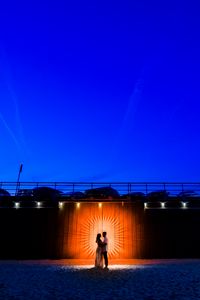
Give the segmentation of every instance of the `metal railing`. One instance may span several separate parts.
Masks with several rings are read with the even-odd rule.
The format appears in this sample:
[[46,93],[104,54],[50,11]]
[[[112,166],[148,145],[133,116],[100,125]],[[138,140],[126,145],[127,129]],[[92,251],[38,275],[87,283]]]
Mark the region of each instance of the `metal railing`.
[[[55,189],[62,192],[64,196],[71,193],[80,192],[84,192],[89,189],[93,189],[105,187],[111,187],[118,191],[119,195],[125,195],[133,193],[143,193],[146,195],[152,192],[165,191],[169,193],[169,196],[175,196],[182,192],[190,192],[200,196],[200,183],[194,182],[141,182],[18,182],[0,182],[0,188],[9,192],[11,196],[15,196],[20,191],[24,191],[24,193],[40,187],[47,187]],[[1,196],[1,189],[0,194]]]

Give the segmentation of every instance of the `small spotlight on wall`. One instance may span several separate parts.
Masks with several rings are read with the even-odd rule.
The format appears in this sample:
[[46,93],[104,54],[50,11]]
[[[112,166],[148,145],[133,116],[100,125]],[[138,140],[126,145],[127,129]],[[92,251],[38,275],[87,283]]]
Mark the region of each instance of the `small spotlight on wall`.
[[147,206],[147,203],[144,203],[144,207],[146,210]]
[[99,208],[103,207],[102,206],[102,203],[98,203]]
[[15,208],[19,208],[20,207],[20,203],[19,202],[15,202]]
[[37,206],[38,208],[41,207],[41,202],[37,202]]
[[63,208],[63,202],[59,202],[59,208]]
[[161,202],[161,208],[165,208],[165,202]]
[[187,203],[186,202],[182,202],[182,206],[183,208],[187,208]]
[[76,203],[77,208],[80,208],[80,203]]

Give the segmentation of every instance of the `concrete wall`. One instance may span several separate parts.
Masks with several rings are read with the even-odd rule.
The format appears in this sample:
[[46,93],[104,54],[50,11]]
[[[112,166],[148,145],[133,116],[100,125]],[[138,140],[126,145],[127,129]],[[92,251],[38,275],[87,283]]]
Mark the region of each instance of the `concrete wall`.
[[155,210],[144,210],[144,230],[145,242],[143,252],[143,256],[147,258],[182,258],[186,257],[191,258],[200,257],[200,209],[163,209]]
[[4,208],[0,208],[0,258],[12,258],[16,259],[25,258],[50,258],[55,256],[55,250],[56,246],[55,243],[57,231],[56,225],[57,223],[57,211],[54,209],[48,209],[24,208],[20,209]]
[[110,258],[167,258],[200,257],[200,209],[144,209],[142,203],[105,202],[100,205],[96,202],[84,202],[78,207],[76,203],[65,203],[62,208],[0,208],[0,259],[8,258],[19,259],[56,258],[94,258],[96,246],[95,239],[97,233],[106,230],[110,241],[109,250]]

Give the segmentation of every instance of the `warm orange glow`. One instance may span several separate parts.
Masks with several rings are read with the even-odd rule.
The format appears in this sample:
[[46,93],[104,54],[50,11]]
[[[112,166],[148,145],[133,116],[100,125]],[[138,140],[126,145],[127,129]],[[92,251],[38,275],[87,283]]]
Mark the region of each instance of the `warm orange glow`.
[[102,203],[100,203],[98,205],[100,209],[102,207]]
[[[81,237],[81,242],[83,246],[83,251],[85,255],[89,255],[94,256],[96,251],[97,246],[95,242],[97,233],[101,233],[105,231],[107,232],[107,236],[109,240],[109,244],[108,247],[109,251],[109,255],[112,257],[119,253],[120,249],[123,245],[123,230],[117,218],[111,217],[106,217],[102,216],[104,217],[95,217],[88,220],[83,224],[81,232],[82,232]],[[103,236],[101,238],[103,241]]]
[[138,231],[138,227],[136,219],[136,214],[131,204],[124,203],[120,202],[118,203],[104,202],[99,210],[99,204],[85,202],[81,204],[81,209],[74,209],[80,207],[80,203],[76,203],[76,207],[72,204],[65,204],[65,210],[66,214],[64,226],[63,249],[63,256],[67,258],[74,258],[85,259],[87,258],[94,259],[97,245],[96,242],[96,234],[106,231],[109,242],[108,247],[108,254],[110,258],[117,259],[123,259],[136,257],[136,253],[140,247],[141,231]]

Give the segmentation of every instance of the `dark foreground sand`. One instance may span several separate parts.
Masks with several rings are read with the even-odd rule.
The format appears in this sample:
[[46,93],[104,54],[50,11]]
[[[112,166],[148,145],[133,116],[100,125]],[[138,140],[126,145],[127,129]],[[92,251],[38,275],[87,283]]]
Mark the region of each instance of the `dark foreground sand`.
[[109,271],[103,270],[96,270],[91,265],[85,265],[81,261],[79,266],[76,262],[64,260],[66,261],[28,261],[24,262],[18,261],[0,261],[0,299],[31,299],[97,299],[101,300],[106,299],[143,299],[147,300],[160,299],[200,299],[200,260],[169,260],[165,261],[161,260],[137,261],[131,261],[127,265],[111,264]]

